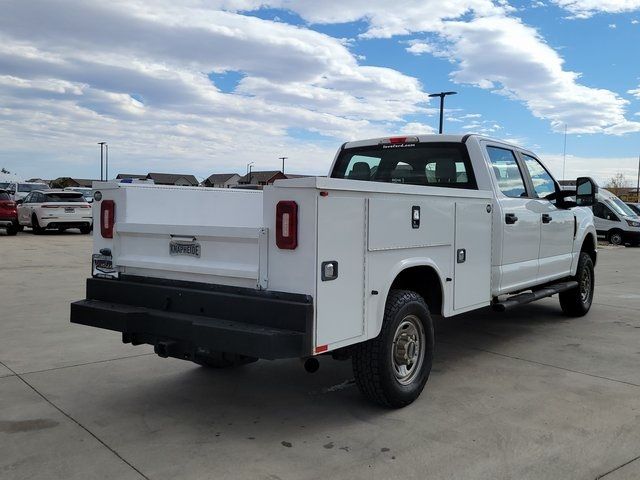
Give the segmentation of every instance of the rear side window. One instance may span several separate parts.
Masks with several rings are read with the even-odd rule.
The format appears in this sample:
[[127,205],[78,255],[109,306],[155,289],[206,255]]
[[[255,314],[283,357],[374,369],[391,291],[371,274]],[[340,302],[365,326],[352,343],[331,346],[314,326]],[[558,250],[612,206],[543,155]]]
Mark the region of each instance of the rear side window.
[[4,192],[0,192],[0,201],[6,201],[10,200],[8,193]]
[[592,208],[594,216],[600,218],[607,220],[614,221],[619,221],[619,219],[613,212],[610,208],[601,202],[597,202]]
[[515,198],[522,197],[526,197],[526,190],[523,178],[518,165],[514,152],[510,149],[488,146],[487,151],[492,165],[492,169],[501,191],[505,196]]
[[526,154],[521,154],[524,159],[532,181],[535,193],[539,198],[543,198],[550,194],[555,193],[555,182],[551,176],[537,159]]
[[52,193],[44,195],[44,202],[84,202],[85,200],[82,194],[68,192],[70,193]]
[[466,148],[462,143],[416,143],[414,144],[388,145],[380,145],[346,149],[341,152],[331,177],[356,180],[429,186],[476,189],[477,187]]

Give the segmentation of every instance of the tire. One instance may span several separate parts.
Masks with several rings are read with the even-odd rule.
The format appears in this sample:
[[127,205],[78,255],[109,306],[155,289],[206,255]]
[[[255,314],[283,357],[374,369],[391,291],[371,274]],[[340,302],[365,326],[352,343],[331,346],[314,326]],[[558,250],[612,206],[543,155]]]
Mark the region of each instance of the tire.
[[228,368],[237,367],[258,361],[258,358],[241,355],[222,352],[212,352],[207,355],[196,355],[193,361],[197,364],[209,368]]
[[24,226],[19,224],[16,224],[16,228],[17,232],[22,232],[24,230]]
[[560,305],[564,314],[573,317],[580,317],[585,315],[589,311],[592,304],[595,280],[593,261],[587,253],[581,251],[576,274],[574,278],[580,285],[576,288],[559,294]]
[[14,224],[13,226],[7,227],[6,230],[6,234],[9,236],[16,236],[18,232],[18,230],[16,226]]
[[91,229],[92,230],[90,226],[86,226],[88,227],[80,227],[79,229],[82,235],[83,234],[87,234],[91,233]]
[[621,231],[617,230],[613,230],[609,232],[607,237],[609,242],[613,245],[622,245],[623,243],[623,236]]
[[34,213],[32,216],[32,224],[31,222],[32,228],[31,226],[33,233],[34,234],[38,235],[43,233],[44,229],[40,227],[39,222],[36,215]]
[[[410,404],[420,395],[428,379],[432,365],[434,346],[434,334],[433,323],[427,306],[423,298],[415,292],[407,290],[392,290],[387,299],[381,332],[377,337],[355,346],[352,358],[353,369],[356,383],[362,394],[374,403],[391,408],[400,408]],[[413,364],[406,363],[410,356]]]

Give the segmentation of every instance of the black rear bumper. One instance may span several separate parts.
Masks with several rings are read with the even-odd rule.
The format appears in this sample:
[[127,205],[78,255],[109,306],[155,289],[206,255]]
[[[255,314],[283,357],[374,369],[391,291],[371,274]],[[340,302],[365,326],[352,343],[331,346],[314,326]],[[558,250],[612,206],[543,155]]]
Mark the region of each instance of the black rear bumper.
[[312,354],[313,300],[310,296],[204,284],[127,276],[117,280],[91,278],[87,280],[87,299],[71,303],[71,322],[121,332],[124,343],[154,345],[160,355],[192,360],[196,356],[211,351],[233,353],[267,359],[304,357]]

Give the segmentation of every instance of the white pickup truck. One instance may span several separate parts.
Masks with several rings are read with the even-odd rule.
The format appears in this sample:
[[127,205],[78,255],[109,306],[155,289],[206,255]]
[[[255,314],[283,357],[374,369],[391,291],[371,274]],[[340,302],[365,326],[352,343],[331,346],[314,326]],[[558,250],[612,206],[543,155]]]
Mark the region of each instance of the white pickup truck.
[[190,360],[205,366],[230,367],[262,359],[301,358],[310,372],[318,368],[317,355],[330,354],[339,359],[351,358],[357,386],[369,399],[388,407],[401,407],[415,400],[428,381],[434,349],[433,315],[448,317],[489,306],[502,310],[558,293],[563,313],[576,317],[587,313],[592,303],[597,246],[592,210],[598,188],[590,178],[579,178],[574,191],[563,191],[534,153],[507,143],[475,135],[428,135],[424,136],[383,138],[345,143],[339,150],[327,178],[286,179],[258,191],[95,182],[93,276],[87,280],[87,298],[71,305],[71,322],[122,332],[124,343],[154,345],[157,355]]

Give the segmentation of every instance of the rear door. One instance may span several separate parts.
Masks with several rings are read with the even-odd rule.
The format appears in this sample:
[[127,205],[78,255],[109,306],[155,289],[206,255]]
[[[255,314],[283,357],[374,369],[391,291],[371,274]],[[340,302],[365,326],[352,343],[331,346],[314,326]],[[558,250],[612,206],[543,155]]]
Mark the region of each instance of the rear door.
[[571,269],[575,222],[573,211],[566,209],[559,209],[549,200],[545,199],[546,196],[555,192],[557,187],[553,178],[539,160],[528,154],[520,152],[521,157],[528,173],[528,178],[534,199],[531,203],[532,208],[540,215],[541,225],[538,278],[539,282],[544,282],[570,275]]
[[[494,226],[500,229],[501,237],[501,247],[498,251],[498,258],[494,258],[494,269],[497,268],[500,281],[499,293],[510,292],[531,284],[538,276],[538,259],[540,244],[540,231],[541,217],[536,204],[530,198],[521,165],[514,150],[504,146],[487,144],[486,149],[495,180],[498,208],[494,208]],[[494,238],[500,238],[497,234]]]
[[18,205],[18,211],[19,223],[22,225],[30,225],[31,213],[32,207],[32,203],[31,203],[33,199],[35,194],[31,193],[32,194],[27,195],[22,203]]

